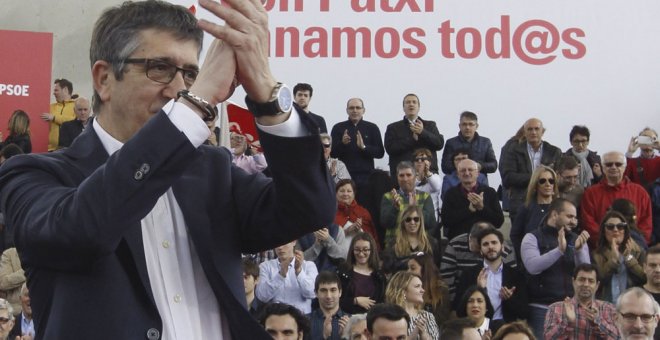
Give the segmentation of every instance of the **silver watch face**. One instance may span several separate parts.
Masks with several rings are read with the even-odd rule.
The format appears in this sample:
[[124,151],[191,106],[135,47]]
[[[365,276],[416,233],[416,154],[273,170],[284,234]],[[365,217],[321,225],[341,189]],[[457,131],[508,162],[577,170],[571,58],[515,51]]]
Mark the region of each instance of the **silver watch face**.
[[280,107],[281,112],[290,112],[292,108],[293,102],[293,94],[290,88],[283,83],[278,92],[277,98],[279,109]]

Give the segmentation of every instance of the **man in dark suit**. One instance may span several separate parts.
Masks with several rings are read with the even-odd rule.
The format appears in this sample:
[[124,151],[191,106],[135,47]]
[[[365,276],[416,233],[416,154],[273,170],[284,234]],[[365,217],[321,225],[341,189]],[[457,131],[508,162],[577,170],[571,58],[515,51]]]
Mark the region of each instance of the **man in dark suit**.
[[62,123],[60,128],[58,148],[69,147],[73,141],[84,129],[90,116],[90,104],[89,100],[83,97],[78,97],[75,102],[74,110],[76,117],[76,119]]
[[464,270],[461,279],[461,285],[457,290],[456,301],[460,301],[464,291],[470,286],[475,284],[486,289],[494,309],[493,314],[493,320],[503,320],[509,322],[527,318],[527,295],[526,282],[522,273],[508,263],[504,263],[502,255],[504,238],[502,233],[497,229],[490,227],[480,231],[477,235],[477,240],[483,260],[483,265],[474,266]]
[[22,336],[31,337],[28,339],[32,339],[35,334],[34,324],[32,316],[31,300],[29,295],[29,291],[25,283],[21,286],[21,293],[20,297],[21,305],[21,312],[15,318],[15,322],[13,328],[9,334],[8,339],[14,339],[18,336]]
[[414,94],[407,94],[403,100],[403,107],[405,115],[403,119],[388,125],[384,137],[384,147],[388,154],[391,177],[396,179],[396,167],[402,161],[413,161],[413,154],[416,149],[424,148],[428,149],[432,152],[431,171],[438,174],[438,162],[436,152],[442,149],[444,145],[444,137],[439,133],[435,121],[424,120],[419,117],[420,103],[419,98]]
[[[330,223],[334,218],[335,193],[326,169],[319,138],[309,133],[307,118],[291,111],[292,95],[287,86],[277,82],[269,70],[267,14],[260,1],[224,0],[225,6],[204,0],[199,4],[224,21],[224,27],[197,19],[184,7],[160,1],[128,2],[103,12],[92,35],[90,54],[96,117],[69,148],[54,153],[12,158],[0,171],[0,201],[8,229],[12,231],[28,277],[37,339],[267,339],[267,334],[248,313],[242,280],[241,253],[254,253],[283,244]],[[246,101],[261,130],[260,139],[273,174],[272,180],[260,174],[250,175],[232,165],[230,153],[226,149],[202,145],[210,133],[203,119],[214,120],[216,105],[230,96],[239,81],[247,93]],[[204,29],[219,39],[212,43],[200,73],[198,63]]]
[[327,133],[327,126],[324,118],[320,115],[313,113],[309,108],[309,104],[311,101],[313,94],[313,89],[311,85],[306,83],[298,83],[293,87],[294,100],[297,106],[296,108],[308,114],[309,117],[315,122],[318,127],[318,133]]

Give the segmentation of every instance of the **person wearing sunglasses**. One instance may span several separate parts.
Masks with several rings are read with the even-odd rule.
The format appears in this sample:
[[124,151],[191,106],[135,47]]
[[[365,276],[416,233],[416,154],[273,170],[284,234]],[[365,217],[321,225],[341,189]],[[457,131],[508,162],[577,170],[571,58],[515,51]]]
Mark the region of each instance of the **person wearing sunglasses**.
[[442,186],[442,180],[440,175],[431,171],[430,169],[432,157],[432,152],[428,149],[422,148],[414,151],[413,162],[416,172],[416,178],[415,183],[416,189],[430,194],[433,201],[434,209],[436,213],[436,218],[439,218],[440,204],[441,204],[440,197]]
[[622,198],[630,200],[637,208],[637,225],[644,237],[646,243],[650,244],[651,240],[652,224],[651,200],[648,193],[641,185],[634,183],[624,176],[624,171],[626,167],[626,159],[623,153],[616,151],[612,151],[603,154],[602,161],[602,166],[604,174],[603,179],[598,183],[586,189],[581,202],[581,222],[580,226],[591,234],[589,244],[592,249],[596,248],[596,243],[599,238],[600,228],[600,223],[611,205],[615,199]]
[[329,134],[325,133],[320,133],[321,142],[323,147],[324,157],[331,176],[336,184],[338,182],[343,179],[351,179],[351,176],[345,164],[341,160],[331,157],[332,145],[332,138]]
[[598,270],[601,287],[597,298],[606,301],[615,302],[619,295],[628,288],[643,284],[645,280],[645,275],[642,264],[644,252],[631,237],[630,228],[623,215],[615,211],[610,211],[604,217],[600,227],[600,234],[597,247],[592,252],[592,258]]
[[394,270],[405,269],[407,260],[411,255],[421,252],[433,256],[434,263],[439,267],[442,256],[440,252],[438,241],[426,232],[421,206],[411,205],[402,211],[400,219],[399,226],[395,232],[395,238],[390,244],[386,245],[386,251],[391,251],[397,259],[407,259],[398,265]]
[[[7,340],[10,333],[15,323],[15,319],[13,313],[13,308],[10,303],[6,300],[0,297],[0,340]],[[18,338],[23,339],[22,336]]]

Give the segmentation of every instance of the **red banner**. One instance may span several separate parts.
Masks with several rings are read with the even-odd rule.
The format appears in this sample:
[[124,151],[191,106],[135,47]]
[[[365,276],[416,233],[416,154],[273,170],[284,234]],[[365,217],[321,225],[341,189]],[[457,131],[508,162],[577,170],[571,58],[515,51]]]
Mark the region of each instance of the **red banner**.
[[33,152],[45,152],[47,148],[48,131],[49,125],[40,118],[40,114],[49,112],[52,65],[52,51],[53,33],[46,33],[0,30],[0,83],[0,130],[3,134],[3,139],[8,136],[8,121],[14,110],[21,109],[28,113],[30,120],[30,128],[32,147]]
[[247,109],[233,103],[227,103],[227,112],[229,124],[229,131],[238,133],[246,136],[247,143],[251,145],[255,150],[261,151],[260,141],[255,122],[254,117]]

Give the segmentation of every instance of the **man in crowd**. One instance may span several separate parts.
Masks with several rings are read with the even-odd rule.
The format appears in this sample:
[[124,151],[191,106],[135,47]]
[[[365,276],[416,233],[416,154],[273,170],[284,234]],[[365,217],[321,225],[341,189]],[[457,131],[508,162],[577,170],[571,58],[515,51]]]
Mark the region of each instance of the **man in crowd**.
[[314,113],[309,110],[309,104],[311,101],[313,93],[313,89],[311,85],[306,83],[298,83],[293,87],[294,100],[298,107],[300,109],[309,115],[312,121],[314,121],[319,130],[317,131],[320,133],[327,133],[327,128],[326,123],[323,117]]
[[[462,297],[466,289],[470,286],[476,284],[480,287],[486,289],[494,310],[492,320],[502,320],[509,322],[527,318],[527,306],[528,300],[526,282],[524,277],[517,268],[508,263],[504,263],[503,256],[503,250],[504,236],[499,230],[489,227],[477,233],[477,243],[480,247],[480,253],[483,258],[482,265],[475,265],[464,270],[460,282],[457,297]],[[461,298],[456,298],[454,305],[457,310],[457,303]]]
[[464,318],[460,318],[447,321],[443,324],[442,329],[440,340],[480,340],[484,339],[480,334],[476,327],[474,320],[466,317]]
[[15,320],[15,324],[8,338],[13,340],[18,336],[22,336],[29,337],[25,339],[31,339],[35,336],[35,332],[34,323],[32,318],[31,299],[30,301],[29,291],[26,284],[23,284],[21,291],[21,301],[22,311]]
[[399,217],[400,213],[410,205],[417,205],[422,207],[425,228],[432,236],[436,237],[436,221],[433,202],[430,194],[416,189],[415,184],[416,172],[414,166],[409,161],[404,161],[397,166],[396,170],[399,189],[394,189],[384,194],[381,203],[380,215],[381,227],[385,229],[385,246],[394,239],[396,228],[398,228]]
[[660,245],[654,245],[647,250],[645,257],[644,265],[643,266],[646,278],[646,282],[643,287],[647,291],[653,296],[656,302],[660,303]]
[[443,173],[448,175],[456,170],[452,157],[455,151],[459,149],[468,149],[472,159],[477,162],[479,167],[479,172],[484,174],[493,173],[497,170],[497,160],[490,139],[479,135],[477,132],[479,126],[477,114],[469,111],[465,111],[460,114],[459,129],[459,134],[455,137],[448,139],[445,145],[443,152],[441,165]]
[[[462,160],[470,159],[470,153],[468,149],[464,148],[459,148],[461,149],[456,149],[451,157],[454,165],[454,169],[451,174],[443,176],[443,181],[442,185],[441,198],[444,203],[446,193],[452,188],[459,185],[461,181],[457,171],[458,165]],[[480,172],[477,177],[477,182],[479,185],[488,186],[488,181],[486,175]]]
[[351,175],[349,172],[345,163],[338,159],[331,157],[332,147],[332,139],[330,135],[326,133],[321,133],[320,137],[324,152],[324,156],[329,172],[335,183],[336,183],[343,179],[351,179]]
[[55,97],[55,102],[50,104],[50,109],[49,113],[44,113],[40,116],[43,120],[49,122],[48,151],[53,151],[57,149],[59,140],[60,126],[65,122],[75,119],[74,106],[75,104],[72,98],[73,90],[73,86],[71,82],[65,79],[56,79],[54,82],[53,96]]
[[[631,138],[627,151],[625,155],[627,159],[627,166],[624,174],[633,182],[641,185],[648,190],[656,179],[660,177],[660,157],[657,157],[655,150],[660,149],[660,140],[658,140],[658,135],[656,131],[649,127],[645,127],[638,136]],[[633,156],[637,149],[640,149],[639,157],[635,158]]]
[[581,187],[585,188],[600,181],[602,177],[601,159],[597,152],[587,149],[590,141],[590,131],[586,126],[574,125],[569,134],[569,139],[572,147],[563,154],[566,156],[571,156],[575,157],[579,165],[577,182]]
[[650,294],[644,290],[638,287],[634,287],[621,294],[617,300],[615,322],[622,340],[653,340],[660,318],[660,306],[655,302]]
[[573,291],[570,276],[576,266],[583,263],[590,263],[589,250],[587,244],[588,234],[584,232],[578,236],[571,231],[577,225],[576,207],[569,201],[558,198],[551,203],[544,223],[538,230],[525,234],[521,246],[521,256],[526,270],[529,275],[528,284],[530,313],[528,320],[537,338],[543,338],[544,323],[549,304],[562,300],[567,296],[573,296]]
[[367,313],[367,327],[368,339],[373,340],[408,340],[408,326],[411,321],[410,317],[403,307],[394,304],[386,303],[381,303],[373,306]]
[[358,188],[358,195],[363,191],[370,174],[374,169],[374,159],[381,159],[384,155],[384,148],[380,131],[376,124],[363,120],[363,117],[366,111],[363,100],[359,98],[350,98],[347,103],[346,111],[348,115],[348,120],[338,123],[333,126],[331,133],[332,141],[332,157],[337,158],[345,163],[352,178],[355,182]]
[[578,182],[581,165],[573,155],[563,155],[559,161],[555,168],[556,173],[558,176],[558,181],[559,197],[571,201],[579,211],[581,200],[584,193],[584,187]]
[[574,293],[572,298],[567,297],[562,301],[555,302],[549,306],[549,310],[545,320],[544,329],[544,338],[550,340],[589,339],[617,339],[619,335],[614,320],[616,313],[614,305],[606,301],[602,301],[595,298],[599,285],[597,269],[593,264],[584,263],[579,265],[574,269],[572,282]]
[[259,280],[256,290],[256,295],[261,301],[268,302],[280,302],[289,304],[299,309],[306,314],[311,313],[311,301],[315,297],[314,288],[314,282],[318,273],[317,269],[313,261],[304,261],[302,251],[294,249],[297,241],[293,241],[275,248],[277,259],[270,260],[259,264],[260,269]]
[[441,217],[444,227],[444,234],[447,238],[451,239],[461,234],[467,233],[473,224],[480,221],[489,222],[498,229],[504,221],[503,213],[495,190],[486,185],[477,184],[477,177],[479,173],[478,163],[470,159],[465,159],[458,164],[458,173],[461,181],[460,185],[452,188],[446,193],[441,210]]
[[407,94],[403,100],[403,108],[405,115],[403,119],[388,125],[384,136],[385,144],[385,149],[389,156],[389,163],[391,176],[396,178],[396,168],[399,163],[403,161],[412,161],[414,150],[425,148],[432,152],[431,171],[438,174],[438,162],[436,152],[442,149],[444,142],[444,138],[439,132],[435,122],[430,120],[424,120],[419,116],[420,104],[418,96],[414,94]]
[[91,113],[89,100],[83,97],[78,97],[75,101],[74,110],[76,119],[62,123],[59,133],[59,139],[58,148],[69,147],[73,141],[85,128]]
[[256,152],[252,148],[248,153],[248,143],[245,135],[235,132],[231,132],[230,137],[230,144],[232,155],[232,163],[246,171],[247,173],[252,174],[264,171],[268,167],[264,153]]
[[309,322],[302,312],[293,306],[283,303],[268,303],[264,308],[260,321],[261,324],[265,330],[273,339],[282,340],[303,340],[305,334],[309,334]]
[[354,340],[367,340],[367,329],[366,314],[355,314],[350,317],[344,332],[343,339]]
[[651,212],[651,202],[648,193],[638,184],[632,182],[624,176],[624,170],[626,167],[626,160],[622,152],[613,151],[603,154],[604,179],[600,182],[586,189],[581,202],[581,226],[591,235],[590,244],[594,247],[599,237],[599,228],[601,220],[614,200],[618,198],[624,198],[633,202],[637,208],[637,226],[645,238],[646,242],[649,243],[652,229]]
[[502,178],[503,186],[507,187],[509,202],[509,214],[511,221],[514,221],[518,209],[524,202],[527,189],[532,174],[537,167],[541,165],[545,165],[553,168],[558,161],[562,153],[560,149],[543,140],[545,129],[540,119],[532,118],[525,122],[524,127],[524,134],[526,142],[519,142],[508,148],[503,148],[503,154],[500,160],[500,173]]
[[242,259],[243,279],[246,299],[248,308],[251,315],[256,318],[260,315],[261,310],[263,307],[264,303],[257,298],[255,293],[257,285],[259,281],[259,265],[253,261],[248,257]]
[[341,296],[341,283],[336,273],[327,271],[322,271],[317,276],[315,282],[314,290],[318,299],[319,307],[313,310],[308,316],[311,326],[311,339],[323,339],[340,340],[349,319],[349,315],[341,310],[339,306],[339,300]]
[[[267,13],[260,1],[225,0],[233,9],[212,1],[200,0],[200,5],[225,22],[223,27],[204,20],[197,21],[187,8],[162,1],[127,2],[103,12],[92,35],[90,52],[95,118],[70,147],[49,157],[29,156],[11,158],[0,170],[0,202],[7,226],[13,228],[17,248],[22,251],[22,265],[30,274],[29,284],[37,339],[92,339],[101,336],[111,339],[261,339],[267,334],[247,312],[240,253],[254,253],[286,243],[333,221],[335,194],[324,164],[319,138],[305,128],[306,116],[293,111],[289,88],[277,82],[269,69]],[[202,145],[210,133],[203,119],[214,120],[216,106],[231,94],[238,80],[247,93],[246,101],[259,126],[262,145],[271,162],[274,181],[258,174],[249,175],[231,164],[230,152],[220,148]],[[204,30],[221,39],[213,41],[200,72],[198,62]]]

